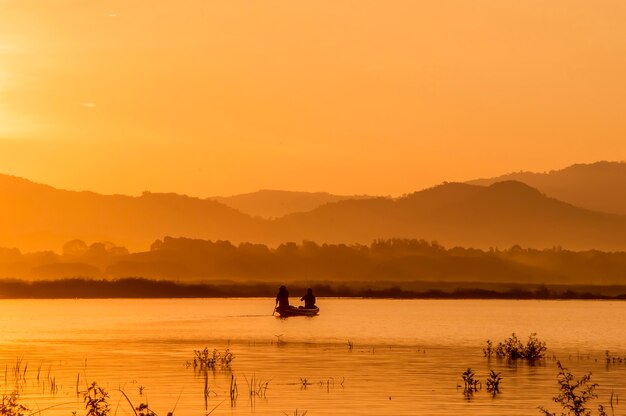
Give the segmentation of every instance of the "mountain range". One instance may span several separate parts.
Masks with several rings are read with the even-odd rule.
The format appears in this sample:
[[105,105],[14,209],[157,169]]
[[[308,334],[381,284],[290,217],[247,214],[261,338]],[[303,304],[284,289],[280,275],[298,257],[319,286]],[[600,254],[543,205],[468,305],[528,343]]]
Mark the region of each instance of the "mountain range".
[[[465,183],[484,186],[503,181],[518,181],[534,187],[546,195],[580,207],[602,212],[626,215],[626,163],[601,161],[589,164],[576,164],[563,169],[540,173],[526,171],[510,173],[496,177],[471,180]],[[267,218],[278,218],[293,213],[310,211],[325,204],[350,199],[370,199],[376,196],[364,195],[335,195],[324,192],[297,192],[274,190],[260,190],[260,191],[226,197],[214,197],[210,198],[252,216]]]
[[[146,250],[152,242],[165,236],[229,240],[234,243],[246,241],[274,245],[287,241],[311,240],[320,243],[367,243],[380,238],[418,238],[437,241],[449,247],[456,245],[483,248],[519,245],[539,248],[561,246],[572,249],[626,250],[626,216],[591,210],[548,196],[547,192],[513,180],[486,180],[485,185],[466,183],[446,183],[395,199],[382,197],[334,200],[304,212],[294,212],[275,219],[265,219],[246,214],[213,199],[204,199],[175,194],[145,193],[137,197],[62,190],[8,175],[0,175],[0,247],[17,247],[23,250],[58,250],[67,240],[111,241],[134,250]],[[567,175],[557,171],[539,176],[573,178],[572,171],[587,171],[587,179],[577,181],[583,184],[598,183],[592,173],[613,171],[615,176],[609,183],[620,183],[618,177],[625,176],[620,163],[602,162],[598,164],[570,167]],[[569,195],[575,195],[583,202],[591,202],[583,197],[585,189],[592,189],[594,197],[600,191],[590,186],[576,188],[576,180],[564,181],[563,189],[569,189]],[[613,185],[605,187],[604,201],[622,200],[624,191]],[[247,195],[249,205],[255,195]],[[262,193],[263,199],[271,199],[267,193]],[[335,198],[328,193],[323,198]]]
[[467,182],[471,184],[487,186],[497,182],[513,180],[525,183],[539,190],[549,196],[587,209],[622,215],[626,215],[626,163],[601,161],[590,164],[576,164],[560,170],[553,170],[545,173],[523,172],[512,173],[492,178],[474,180]]
[[296,212],[307,212],[325,204],[352,199],[368,199],[373,197],[365,195],[336,195],[325,192],[300,192],[276,190],[260,190],[260,191],[226,197],[213,197],[209,198],[242,212],[255,217],[270,218],[278,218]]

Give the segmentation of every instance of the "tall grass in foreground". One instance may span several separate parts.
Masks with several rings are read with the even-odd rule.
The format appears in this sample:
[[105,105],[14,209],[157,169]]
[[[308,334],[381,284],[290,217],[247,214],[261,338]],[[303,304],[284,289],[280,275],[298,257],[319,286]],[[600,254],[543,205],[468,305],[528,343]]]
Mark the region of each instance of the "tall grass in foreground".
[[84,401],[87,412],[86,416],[106,416],[110,413],[109,396],[107,391],[93,382],[84,393]]
[[[85,411],[85,416],[110,416],[112,412],[109,392],[102,388],[94,381],[82,392]],[[5,394],[0,397],[0,416],[28,416],[44,414],[50,408],[36,410],[32,410],[19,402],[20,395],[18,391],[14,391],[10,394]],[[150,409],[147,403],[141,403],[137,406],[134,405],[126,393],[122,390],[117,390],[127,402],[130,407],[130,411],[136,416],[157,416],[157,414]],[[78,411],[73,411],[71,415],[78,416]],[[173,416],[173,411],[167,413],[167,416]],[[64,404],[75,404],[73,402]]]

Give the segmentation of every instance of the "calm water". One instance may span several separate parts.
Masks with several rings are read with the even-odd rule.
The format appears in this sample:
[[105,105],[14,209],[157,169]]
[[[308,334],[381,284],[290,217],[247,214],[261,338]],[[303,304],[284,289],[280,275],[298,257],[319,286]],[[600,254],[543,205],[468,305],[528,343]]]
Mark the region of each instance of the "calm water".
[[[537,406],[542,405],[555,409],[550,400],[557,393],[555,356],[578,375],[592,370],[594,381],[600,384],[598,403],[607,403],[611,391],[626,399],[626,363],[606,365],[603,352],[608,349],[614,355],[626,356],[626,302],[582,301],[373,300],[353,299],[319,299],[320,317],[279,319],[271,316],[274,302],[267,299],[215,299],[203,300],[0,300],[0,364],[7,367],[4,377],[0,375],[0,388],[4,394],[15,389],[13,369],[18,358],[22,358],[21,372],[27,363],[21,401],[46,415],[84,414],[82,398],[76,396],[77,377],[82,391],[86,382],[96,381],[109,390],[113,409],[120,415],[134,414],[116,389],[123,389],[136,405],[145,401],[161,416],[175,408],[174,415],[201,415],[215,408],[213,415],[293,415],[296,409],[314,415],[538,415]],[[485,339],[502,340],[514,332],[524,338],[533,331],[548,344],[550,358],[534,366],[486,360],[481,354]],[[490,368],[503,373],[502,393],[494,399],[483,390],[468,401],[457,387],[461,382],[460,374],[470,366],[483,381]],[[193,358],[193,350],[204,348],[230,348],[236,356],[231,371],[200,373],[184,365]],[[247,385],[253,377],[260,382],[269,382],[265,397],[249,398]],[[239,396],[233,408],[227,397],[232,374],[237,380]],[[57,393],[49,392],[52,382],[57,385]],[[210,392],[205,404],[205,382]],[[348,339],[355,346],[348,349]]]

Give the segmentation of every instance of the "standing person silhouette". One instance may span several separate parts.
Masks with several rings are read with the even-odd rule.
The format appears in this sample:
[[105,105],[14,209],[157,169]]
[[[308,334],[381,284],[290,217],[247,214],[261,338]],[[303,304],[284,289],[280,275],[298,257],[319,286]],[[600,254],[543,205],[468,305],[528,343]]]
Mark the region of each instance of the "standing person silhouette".
[[308,309],[312,309],[316,308],[316,299],[312,292],[312,288],[308,288],[306,294],[300,300],[305,302],[305,304],[304,308]]
[[276,297],[277,309],[288,309],[290,308],[289,301],[289,293],[284,285],[280,286],[279,291]]

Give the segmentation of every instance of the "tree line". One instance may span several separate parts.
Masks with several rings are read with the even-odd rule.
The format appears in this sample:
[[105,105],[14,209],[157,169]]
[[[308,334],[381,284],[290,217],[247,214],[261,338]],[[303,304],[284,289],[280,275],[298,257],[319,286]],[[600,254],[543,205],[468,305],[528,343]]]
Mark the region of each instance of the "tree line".
[[76,239],[65,244],[60,254],[52,252],[23,253],[16,249],[0,249],[0,278],[51,279],[77,277],[118,279],[128,277],[137,277],[183,281],[382,281],[441,281],[504,282],[560,284],[621,284],[626,282],[626,252],[572,251],[557,247],[538,249],[515,246],[503,249],[495,247],[487,250],[459,247],[446,248],[436,242],[416,239],[391,239],[377,240],[368,245],[356,244],[320,244],[310,241],[284,243],[275,247],[252,243],[233,244],[228,241],[214,241],[185,238],[166,237],[154,242],[148,251],[131,253],[126,249],[111,243],[101,242],[89,244]]

